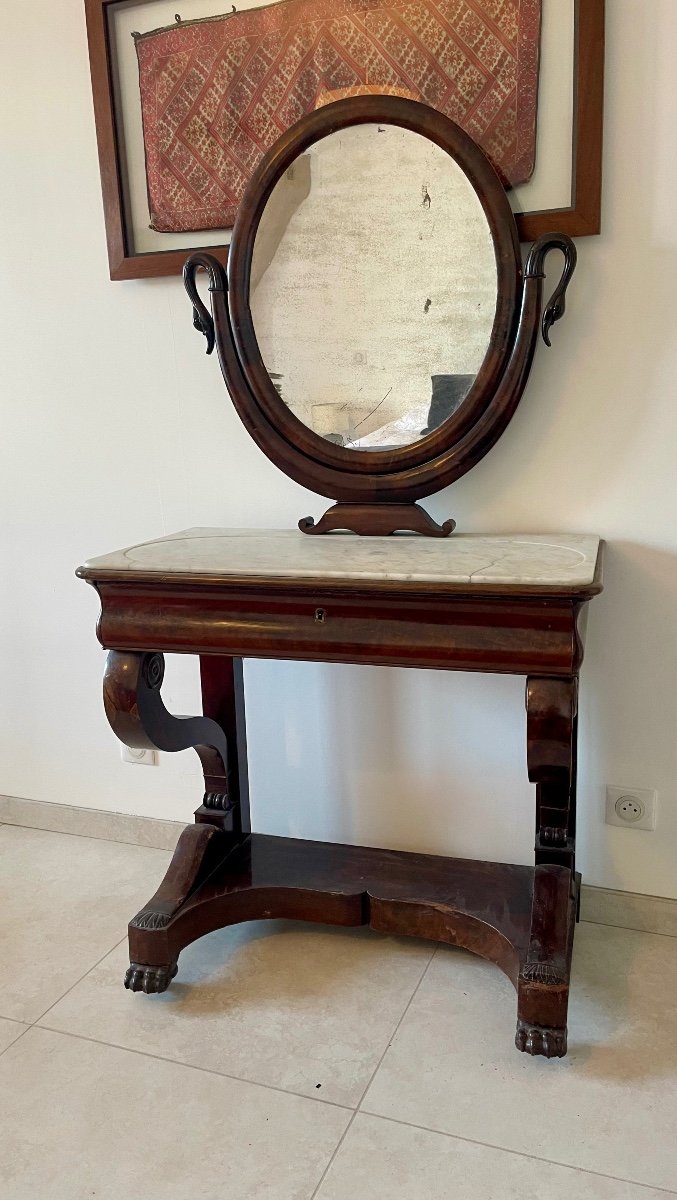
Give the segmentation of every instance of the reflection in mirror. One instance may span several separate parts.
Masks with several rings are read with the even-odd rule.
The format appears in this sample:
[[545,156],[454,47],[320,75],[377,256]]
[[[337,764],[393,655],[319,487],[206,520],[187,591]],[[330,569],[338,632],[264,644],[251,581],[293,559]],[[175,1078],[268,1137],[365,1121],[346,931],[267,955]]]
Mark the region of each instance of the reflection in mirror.
[[462,405],[488,350],[497,302],[496,260],[489,226],[478,197],[456,161],[421,135],[392,125],[367,124],[341,130],[319,141],[295,161],[276,186],[264,210],[255,243],[250,284],[251,311],[261,355],[281,399],[302,422],[323,438],[352,449],[379,450],[409,445],[442,424]]

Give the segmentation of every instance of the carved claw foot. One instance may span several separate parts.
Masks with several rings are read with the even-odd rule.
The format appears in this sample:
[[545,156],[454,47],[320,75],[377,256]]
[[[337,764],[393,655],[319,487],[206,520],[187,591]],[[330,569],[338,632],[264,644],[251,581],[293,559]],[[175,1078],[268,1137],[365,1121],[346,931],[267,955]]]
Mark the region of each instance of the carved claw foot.
[[164,992],[168,988],[171,981],[177,973],[178,967],[176,963],[168,967],[151,966],[132,963],[125,974],[124,984],[125,988],[134,992],[142,991],[147,994]]
[[548,1058],[565,1056],[567,1051],[567,1033],[566,1028],[562,1029],[548,1028],[530,1024],[518,1019],[515,1040],[515,1044],[518,1050],[536,1056],[540,1055]]

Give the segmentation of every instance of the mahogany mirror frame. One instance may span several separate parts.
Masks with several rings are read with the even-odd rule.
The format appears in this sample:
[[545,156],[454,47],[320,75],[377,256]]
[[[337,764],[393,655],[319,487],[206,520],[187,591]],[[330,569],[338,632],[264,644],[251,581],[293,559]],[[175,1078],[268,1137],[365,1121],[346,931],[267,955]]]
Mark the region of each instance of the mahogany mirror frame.
[[[184,280],[193,305],[193,324],[205,335],[209,354],[216,344],[224,381],[242,422],[265,455],[297,483],[336,502],[318,524],[306,516],[298,524],[305,533],[324,533],[334,529],[351,529],[355,533],[385,534],[404,529],[436,536],[447,536],[455,526],[454,520],[439,526],[414,502],[449,485],[477,463],[502,434],[520,400],[531,366],[541,315],[545,253],[555,247],[564,253],[564,274],[543,316],[543,335],[549,345],[549,327],[564,313],[564,294],[577,258],[573,243],[563,234],[546,235],[534,244],[523,269],[517,225],[500,179],[478,145],[455,123],[424,104],[394,96],[360,96],[330,104],[306,116],[282,136],[262,160],[247,189],[234,227],[227,274],[220,262],[205,251],[193,254],[184,267]],[[495,249],[497,276],[497,303],[489,347],[477,377],[460,409],[443,424],[413,444],[392,450],[360,451],[333,444],[308,428],[285,405],[266,371],[253,326],[250,304],[250,281],[254,243],[265,206],[277,183],[299,155],[331,133],[365,123],[395,125],[432,140],[460,166],[483,207]],[[211,315],[200,298],[195,278],[199,269],[209,272]]]
[[[446,452],[479,417],[508,360],[520,296],[521,260],[516,226],[503,184],[476,143],[457,125],[427,106],[402,98],[365,96],[329,104],[304,118],[277,141],[252,178],[235,222],[227,271],[231,322],[235,344],[248,387],[268,421],[308,456],[344,472],[379,476],[410,470]],[[436,144],[458,164],[472,186],[484,210],[493,241],[497,273],[497,306],[487,352],[473,385],[457,412],[435,431],[409,445],[386,451],[353,449],[326,441],[302,422],[282,403],[264,364],[258,344],[250,306],[250,280],[256,235],[266,206],[275,187],[295,161],[312,146],[343,129],[363,124],[387,124],[408,130]]]
[[[216,343],[225,383],[241,420],[261,449],[282,471],[303,486],[337,502],[316,526],[310,517],[298,522],[304,532],[320,533],[340,528],[359,533],[388,533],[405,528],[444,537],[455,528],[452,520],[438,527],[414,501],[438,491],[462,476],[486,454],[507,426],[526,385],[540,323],[545,254],[553,247],[563,251],[565,258],[563,277],[543,315],[543,333],[547,344],[550,325],[564,313],[564,293],[575,264],[575,247],[564,234],[545,235],[533,246],[523,269],[517,225],[501,181],[479,146],[457,124],[425,105],[400,97],[364,96],[332,103],[304,117],[279,140],[262,160],[247,189],[235,224],[226,273],[218,260],[204,251],[193,254],[184,267],[184,281],[193,305],[195,326],[206,335],[208,354]],[[488,351],[473,386],[457,412],[436,429],[410,445],[382,451],[361,451],[336,445],[313,432],[286,407],[269,376],[260,353],[249,303],[249,286],[256,233],[270,194],[296,158],[325,137],[351,126],[382,123],[405,128],[435,143],[457,163],[474,189],[484,211],[493,241],[497,273],[497,305]],[[197,270],[206,269],[210,280],[211,316],[196,289]]]

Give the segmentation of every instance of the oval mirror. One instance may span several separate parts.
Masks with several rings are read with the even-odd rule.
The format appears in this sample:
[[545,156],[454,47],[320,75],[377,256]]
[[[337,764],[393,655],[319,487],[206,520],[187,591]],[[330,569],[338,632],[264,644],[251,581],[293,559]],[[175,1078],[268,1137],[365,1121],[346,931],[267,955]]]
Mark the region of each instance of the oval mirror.
[[405,127],[373,122],[340,129],[315,142],[299,154],[276,183],[264,207],[255,237],[249,281],[249,304],[259,352],[282,402],[309,430],[337,446],[356,451],[387,451],[411,445],[440,427],[461,408],[489,351],[497,309],[497,267],[492,230],[479,197],[458,162],[436,143]]
[[[515,221],[502,182],[477,144],[451,120],[425,105],[401,97],[365,95],[339,100],[308,114],[270,147],[254,174],[238,211],[225,272],[217,259],[203,250],[192,255],[183,271],[195,325],[206,337],[208,354],[218,344],[220,366],[236,411],[261,450],[297,484],[335,501],[318,522],[302,517],[299,528],[314,535],[342,529],[369,535],[411,530],[433,536],[448,536],[454,520],[438,525],[416,502],[460,478],[491,449],[511,419],[527,382],[539,327],[548,345],[550,327],[564,314],[566,289],[575,265],[575,247],[564,234],[544,234],[532,248],[523,267]],[[555,247],[565,256],[561,279],[543,311],[544,257]],[[209,274],[210,315],[195,285],[199,269]]]

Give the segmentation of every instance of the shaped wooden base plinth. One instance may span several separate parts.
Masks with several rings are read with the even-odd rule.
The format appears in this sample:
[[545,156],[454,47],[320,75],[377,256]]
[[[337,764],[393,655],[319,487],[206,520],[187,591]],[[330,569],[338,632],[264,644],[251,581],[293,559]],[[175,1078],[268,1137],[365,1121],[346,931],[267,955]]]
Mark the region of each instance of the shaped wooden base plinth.
[[518,992],[517,1048],[533,1055],[560,1056],[566,1052],[566,1018],[578,882],[567,867],[549,864],[534,868],[290,839],[258,834],[234,835],[207,823],[184,829],[166,877],[151,902],[129,923],[130,966],[124,986],[150,993],[165,991],[174,975],[180,950],[208,932],[239,922],[265,918],[288,918],[348,926],[367,925],[378,931],[442,941],[465,948],[498,965],[512,981]]
[[339,531],[348,531],[359,535],[386,536],[402,531],[436,538],[449,536],[455,528],[456,522],[450,518],[440,525],[417,503],[365,503],[361,504],[337,503],[329,508],[316,524],[312,517],[301,518],[298,523],[299,529],[306,534],[319,535]]

